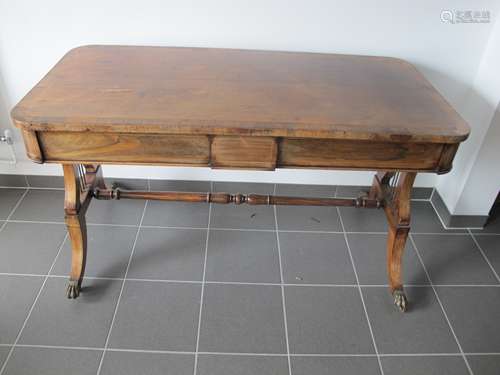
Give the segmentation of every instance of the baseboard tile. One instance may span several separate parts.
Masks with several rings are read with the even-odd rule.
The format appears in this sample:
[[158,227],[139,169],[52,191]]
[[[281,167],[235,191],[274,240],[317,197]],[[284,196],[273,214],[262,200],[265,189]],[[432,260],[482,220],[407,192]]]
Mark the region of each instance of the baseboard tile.
[[488,215],[452,215],[449,211],[438,191],[435,189],[430,199],[430,201],[434,208],[443,225],[447,229],[482,229],[486,223],[488,219]]

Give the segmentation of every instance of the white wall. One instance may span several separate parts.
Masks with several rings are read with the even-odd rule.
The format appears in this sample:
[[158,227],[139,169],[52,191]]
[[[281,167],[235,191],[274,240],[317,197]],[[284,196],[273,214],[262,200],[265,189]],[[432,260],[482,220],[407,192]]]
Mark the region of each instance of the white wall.
[[500,149],[499,144],[492,143],[499,135],[500,120],[495,116],[500,100],[500,76],[499,72],[500,62],[500,20],[496,20],[492,30],[474,81],[464,104],[460,109],[463,116],[473,129],[468,141],[461,147],[462,149],[455,160],[452,172],[439,178],[436,186],[450,212],[457,215],[487,215],[500,189]]
[[[475,78],[492,24],[444,24],[440,18],[442,9],[489,10],[494,20],[499,6],[498,1],[488,0],[372,0],[331,1],[325,0],[221,0],[217,1],[121,0],[88,0],[80,2],[47,0],[43,2],[31,0],[0,0],[0,75],[3,79],[5,105],[9,110],[67,50],[82,44],[127,44],[195,46],[330,52],[394,56],[406,59],[413,63],[459,111],[463,108],[470,88]],[[235,172],[187,168],[153,168],[109,167],[105,172],[117,176],[146,176],[151,177],[232,179],[316,183],[368,184],[371,174],[358,172],[311,171]],[[0,164],[0,173],[23,173],[53,174],[60,173],[58,166],[39,166],[27,161],[19,137],[15,146],[17,155],[21,161],[15,168]],[[419,186],[434,186],[437,176],[423,175],[416,180]],[[6,127],[9,121],[4,114],[0,127]]]

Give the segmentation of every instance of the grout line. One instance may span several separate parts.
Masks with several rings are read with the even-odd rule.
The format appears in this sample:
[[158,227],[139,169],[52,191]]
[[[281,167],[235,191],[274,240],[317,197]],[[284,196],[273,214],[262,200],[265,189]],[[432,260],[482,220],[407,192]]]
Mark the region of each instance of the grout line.
[[337,198],[338,186],[339,185],[335,185],[333,193],[333,197],[336,198]]
[[15,346],[17,347],[26,348],[34,348],[53,349],[74,350],[80,350],[99,351],[103,351],[104,349],[105,348],[94,347],[76,346],[78,347],[68,346],[47,345],[29,344],[19,344]]
[[64,191],[64,187],[59,188],[57,187],[42,187],[24,186],[0,186],[0,189],[19,189],[38,190],[51,190]]
[[463,359],[470,375],[474,375],[469,363],[465,355],[462,347],[454,330],[452,325],[446,312],[443,304],[441,300],[433,283],[429,273],[425,265],[411,233],[408,235],[413,246],[421,264],[428,279],[438,302],[451,331],[456,342]]
[[15,348],[18,344],[20,338],[24,329],[25,328],[30,317],[41,294],[49,277],[49,275],[56,263],[56,261],[68,237],[68,233],[66,233],[64,238],[61,243],[48,271],[47,272],[43,281],[37,293],[31,306],[25,319],[19,331],[13,344],[8,353],[0,370],[0,375],[2,375],[4,372],[8,362]]
[[483,257],[485,261],[486,261],[494,275],[498,282],[500,283],[500,278],[498,274],[494,268],[490,261],[486,255],[484,251],[473,234],[469,228],[469,233],[471,236],[475,244],[479,250]]
[[440,222],[443,227],[443,228],[448,229],[437,209],[431,199],[429,201],[438,218]]
[[447,230],[461,230],[480,229],[484,229],[481,227],[450,227],[445,224],[444,221],[439,213],[432,200],[429,200],[429,201],[444,229]]
[[0,232],[2,231],[9,221],[12,216],[19,206],[28,192],[28,189],[26,189],[16,203],[3,223],[0,227]]
[[[283,271],[281,255],[281,251],[279,235],[279,231],[277,215],[277,208],[274,204],[273,209],[275,224],[275,229],[277,245],[278,256],[280,276],[281,291],[283,312],[284,325],[286,345],[286,350],[288,365],[289,375],[293,375],[292,374],[290,351],[288,328],[286,309],[285,299],[285,295],[283,283]],[[273,190],[273,194],[276,195],[276,190],[277,184],[274,184]]]
[[[333,231],[311,230],[278,230],[279,233],[293,233],[316,234],[343,234],[378,235],[387,235],[387,232],[367,231]],[[141,229],[167,229],[190,230],[206,230],[206,228],[200,227],[178,226],[167,226],[145,225],[141,225]],[[29,220],[7,219],[0,219],[0,221],[6,222],[17,223],[52,224],[65,225],[64,221],[49,221]],[[229,228],[213,227],[209,229],[216,231],[233,231],[256,232],[276,232],[276,230],[268,229]],[[100,226],[115,227],[138,228],[138,225],[130,224],[97,223],[88,222],[86,226]],[[411,231],[415,235],[454,235],[459,236],[468,234],[466,231],[462,232],[421,232]],[[500,236],[500,233],[480,233],[477,235],[483,235]],[[473,229],[475,228],[461,228],[465,230]]]
[[[358,284],[323,284],[301,283],[275,283],[253,282],[223,281],[213,281],[205,280],[205,284],[222,285],[240,285],[263,286],[307,287],[345,288],[357,288]],[[204,282],[200,280],[187,280],[165,279],[131,278],[127,277],[127,281],[141,282],[162,283],[193,284],[201,284]],[[500,284],[434,284],[434,286],[443,288],[450,287],[454,288],[459,287],[477,288],[486,287],[491,288],[493,287],[500,288]],[[0,276],[31,277],[45,277],[45,274],[21,273],[0,272]],[[126,279],[119,277],[85,276],[85,279],[92,280],[122,281]],[[390,286],[387,284],[359,284],[359,286],[363,288],[386,288]],[[419,288],[431,288],[431,284],[404,284],[404,287]],[[67,275],[48,274],[48,278],[66,278]]]
[[206,231],[207,229],[208,228],[196,227],[189,227],[169,226],[160,226],[148,225],[145,225],[141,226],[141,229],[166,229],[185,230],[201,230]]
[[350,259],[353,269],[360,297],[369,329],[378,363],[381,375],[384,375],[384,372],[379,353],[375,338],[370,319],[368,313],[363,294],[354,260],[350,246],[348,240],[347,234],[345,233],[345,229],[342,217],[339,209],[337,206],[337,212],[341,225],[344,232],[344,238],[347,248]]
[[[197,374],[199,347],[201,327],[203,307],[204,297],[204,292],[206,280],[206,267],[207,261],[209,240],[210,234],[211,215],[212,209],[212,203],[209,203],[208,221],[206,231],[206,239],[204,255],[204,262],[203,267],[201,288],[199,314],[196,340],[195,355],[193,373],[195,375]],[[210,191],[212,191],[213,182],[210,182]]]
[[[168,354],[195,355],[197,352],[189,351],[161,350],[133,349],[123,348],[107,348],[106,351],[113,352],[151,353],[154,354]],[[25,348],[39,348],[52,349],[75,350],[103,351],[105,349],[101,347],[69,346],[48,345],[28,344],[17,344],[16,347]],[[290,353],[290,357],[376,357],[376,354],[368,353],[344,353],[340,354],[318,353]],[[263,353],[241,352],[230,352],[202,351],[197,354],[204,355],[244,356],[261,356],[284,357],[289,355],[285,353]],[[381,357],[426,357],[435,356],[440,357],[447,356],[460,357],[463,355],[459,352],[451,353],[433,353],[382,353],[378,355]],[[500,356],[500,352],[465,352],[465,356]],[[13,344],[0,344],[0,347],[11,347]]]
[[112,330],[115,320],[125,285],[126,280],[133,256],[138,239],[142,223],[144,219],[147,206],[149,201],[146,199],[144,206],[141,218],[139,223],[139,227],[137,229],[134,241],[125,272],[121,287],[116,304],[110,325],[106,339],[104,349],[100,359],[99,365],[97,371],[97,375],[100,374],[107,349]]
[[24,175],[24,178],[26,183],[26,187],[28,187],[29,189],[30,185],[27,175]]
[[[123,281],[124,279],[125,278],[113,277],[98,277],[88,276],[84,276],[84,279],[87,280],[99,280],[118,281]],[[66,275],[62,275],[52,274],[48,276],[51,278],[65,278],[69,277]],[[36,274],[32,275],[35,276],[36,276]],[[143,280],[146,281],[148,280]]]

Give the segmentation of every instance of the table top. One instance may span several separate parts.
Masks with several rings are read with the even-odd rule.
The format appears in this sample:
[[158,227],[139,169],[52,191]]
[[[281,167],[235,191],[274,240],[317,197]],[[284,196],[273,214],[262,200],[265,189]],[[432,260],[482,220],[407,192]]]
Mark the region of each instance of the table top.
[[68,52],[44,78],[24,97],[11,113],[16,126],[26,129],[40,131],[72,131],[189,134],[235,135],[401,141],[410,142],[457,143],[467,138],[469,131],[468,125],[421,74],[408,62],[396,58],[330,54],[199,48],[119,46],[96,46],[81,46]]

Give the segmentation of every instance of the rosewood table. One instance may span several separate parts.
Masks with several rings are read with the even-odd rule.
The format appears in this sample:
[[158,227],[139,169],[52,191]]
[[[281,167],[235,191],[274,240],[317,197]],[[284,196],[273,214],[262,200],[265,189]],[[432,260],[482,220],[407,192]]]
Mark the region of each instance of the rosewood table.
[[[388,221],[387,264],[390,289],[396,305],[404,312],[408,306],[401,279],[402,254],[410,227],[410,193],[417,172],[447,173],[459,145],[470,133],[467,124],[414,67],[403,60],[393,58],[328,54],[192,48],[115,46],[85,46],[71,50],[12,110],[13,121],[21,131],[29,158],[38,163],[61,163],[64,171],[65,195],[65,219],[72,246],[72,261],[67,296],[74,299],[79,295],[87,254],[85,214],[91,199],[147,199],[174,201],[277,205],[351,206],[363,208],[384,208]],[[277,168],[309,168],[377,171],[370,191],[356,199],[310,198],[247,194],[129,191],[106,187],[99,165],[107,163],[170,166],[190,166],[270,170]]]

